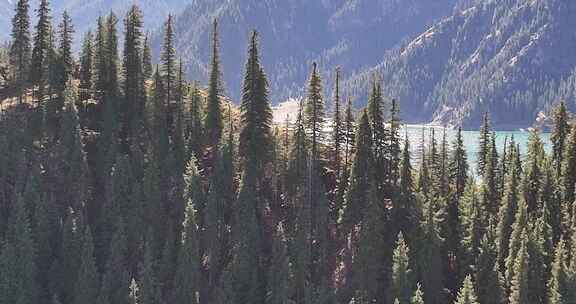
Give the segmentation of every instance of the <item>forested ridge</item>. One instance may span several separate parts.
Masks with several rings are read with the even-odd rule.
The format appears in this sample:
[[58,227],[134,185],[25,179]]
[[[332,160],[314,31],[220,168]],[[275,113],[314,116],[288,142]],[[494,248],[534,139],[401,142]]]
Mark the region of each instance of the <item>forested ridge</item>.
[[[95,31],[86,33],[78,56],[71,50],[74,25],[67,12],[55,22],[47,0],[32,12],[28,0],[19,0],[13,17],[12,42],[0,52],[0,95],[2,99],[0,119],[0,304],[127,304],[178,303],[275,304],[348,303],[576,304],[576,124],[562,101],[555,107],[551,153],[545,151],[537,129],[532,131],[525,156],[512,137],[497,148],[489,114],[485,113],[479,138],[478,176],[471,174],[460,129],[454,141],[434,130],[418,149],[411,149],[399,117],[402,101],[386,101],[378,74],[371,77],[366,108],[355,111],[341,88],[342,70],[334,67],[333,93],[326,97],[318,63],[311,64],[306,94],[295,122],[273,125],[269,86],[259,47],[267,40],[255,31],[250,34],[239,106],[235,106],[224,95],[218,19],[213,21],[209,44],[212,52],[208,83],[205,87],[184,77],[183,61],[175,50],[174,17],[166,18],[160,61],[153,65],[149,39],[144,33],[142,11],[135,5],[121,19],[112,12],[98,19]],[[37,22],[31,25],[30,16],[34,11]]]

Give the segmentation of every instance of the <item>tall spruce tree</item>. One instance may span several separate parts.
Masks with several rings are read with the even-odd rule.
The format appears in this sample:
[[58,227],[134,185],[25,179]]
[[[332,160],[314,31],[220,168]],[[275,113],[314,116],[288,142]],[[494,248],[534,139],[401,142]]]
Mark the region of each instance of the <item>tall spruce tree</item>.
[[334,97],[333,103],[332,126],[332,143],[333,147],[332,156],[332,161],[337,178],[339,178],[342,165],[342,145],[345,144],[345,129],[341,107],[340,76],[341,72],[340,67],[336,68],[335,77],[333,99]]
[[491,129],[489,115],[488,113],[485,113],[483,117],[483,123],[480,130],[479,145],[479,150],[477,158],[477,168],[479,175],[483,175],[486,164],[486,160],[490,152],[491,136]]
[[553,160],[556,176],[557,178],[561,176],[562,172],[562,166],[564,159],[564,153],[565,149],[566,141],[569,135],[570,131],[569,119],[565,103],[562,100],[557,106],[554,111],[554,124],[550,140],[551,140],[553,147]]
[[219,142],[222,136],[223,124],[221,98],[223,94],[222,74],[220,60],[220,46],[218,30],[218,21],[215,19],[213,23],[213,28],[211,45],[212,49],[212,54],[210,71],[208,89],[208,94],[206,102],[206,115],[204,121],[205,139],[208,146],[216,146]]
[[123,89],[125,98],[123,106],[121,110],[121,126],[120,139],[124,152],[128,152],[130,148],[132,139],[138,132],[137,126],[142,121],[144,113],[144,78],[142,70],[142,25],[143,27],[142,12],[138,6],[132,5],[126,15],[124,20],[125,32],[124,38],[123,69],[124,77]]
[[92,31],[88,31],[84,36],[80,58],[80,75],[79,73],[80,83],[79,88],[87,90],[91,90],[93,86],[93,68],[94,46],[94,40],[93,36]]
[[266,166],[272,159],[271,148],[273,148],[271,127],[272,123],[272,112],[268,98],[268,82],[260,62],[258,47],[258,34],[255,30],[252,34],[248,51],[248,57],[244,79],[241,106],[241,129],[240,134],[239,153],[245,162],[251,163],[262,175]]
[[387,133],[384,120],[383,105],[384,102],[380,82],[374,74],[370,94],[367,107],[373,139],[373,150],[375,171],[374,169],[375,178],[379,184],[377,188],[382,189],[382,184],[387,177],[388,166],[387,159]]
[[351,170],[349,186],[345,198],[345,203],[340,220],[346,231],[356,225],[361,219],[367,202],[371,184],[373,165],[372,134],[369,122],[368,112],[364,110],[358,122],[358,129],[356,135],[356,150]]
[[401,125],[401,121],[399,115],[399,111],[400,113],[398,102],[394,99],[392,99],[390,110],[390,115],[388,122],[389,128],[387,142],[387,152],[386,154],[389,160],[388,172],[390,183],[396,186],[400,177],[401,152],[400,143],[400,137],[399,132]]
[[153,74],[152,58],[152,54],[151,49],[148,32],[145,36],[143,44],[142,59],[142,72],[144,79],[150,79]]
[[12,20],[12,27],[10,51],[10,63],[12,67],[14,81],[18,91],[20,102],[22,102],[22,89],[28,79],[31,54],[30,20],[29,15],[29,0],[19,0],[15,7],[15,14]]
[[308,94],[306,99],[305,114],[305,122],[307,133],[309,138],[312,162],[316,169],[316,164],[320,159],[320,144],[323,138],[323,127],[325,119],[323,96],[322,95],[323,90],[322,85],[322,81],[317,67],[317,63],[314,61],[308,84]]
[[450,173],[450,181],[454,186],[454,190],[458,200],[463,195],[468,179],[468,168],[467,157],[463,141],[462,132],[462,128],[459,126],[457,134],[452,144],[452,155],[450,159],[449,171]]
[[38,97],[40,101],[44,96],[44,87],[47,83],[48,79],[48,71],[49,65],[48,58],[50,50],[52,30],[50,11],[49,3],[48,0],[41,0],[39,7],[37,10],[37,24],[35,28],[34,41],[33,45],[31,62],[30,79],[34,85],[39,85]]
[[59,43],[58,52],[60,64],[61,67],[59,72],[62,74],[58,78],[59,84],[58,89],[63,90],[66,85],[71,78],[74,71],[74,64],[73,53],[72,49],[74,29],[73,25],[72,20],[68,12],[65,10],[62,15],[62,20],[58,27],[59,37]]

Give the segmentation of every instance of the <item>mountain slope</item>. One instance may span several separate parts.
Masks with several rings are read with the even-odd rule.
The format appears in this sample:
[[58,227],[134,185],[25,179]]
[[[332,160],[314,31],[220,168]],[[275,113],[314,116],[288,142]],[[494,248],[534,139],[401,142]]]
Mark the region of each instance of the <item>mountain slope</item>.
[[[177,48],[186,62],[188,75],[192,78],[198,78],[204,82],[207,78],[207,65],[210,55],[209,37],[212,19],[219,18],[222,56],[227,93],[235,98],[239,97],[249,31],[256,28],[261,34],[263,63],[270,80],[274,102],[301,94],[312,62],[317,60],[323,69],[327,90],[331,87],[329,81],[332,77],[330,70],[340,64],[346,73],[363,70],[380,62],[385,51],[422,31],[435,21],[452,13],[455,6],[470,0],[448,0],[440,1],[418,0],[342,0],[320,1],[298,0],[194,0],[177,18],[176,24],[177,38]],[[156,54],[161,44],[161,33],[155,40]]]
[[[574,69],[576,65],[576,35],[573,30],[576,26],[576,2],[557,0],[507,0],[503,1],[489,1],[453,15],[443,20],[406,45],[388,54],[381,64],[374,68],[382,75],[387,95],[400,99],[407,119],[413,121],[431,121],[460,124],[470,127],[477,127],[484,111],[490,112],[495,125],[505,128],[530,125],[541,111],[545,111],[560,98],[574,96]],[[363,90],[362,83],[370,72],[366,71],[349,80],[348,86]],[[567,100],[571,108],[575,109],[574,98]]]

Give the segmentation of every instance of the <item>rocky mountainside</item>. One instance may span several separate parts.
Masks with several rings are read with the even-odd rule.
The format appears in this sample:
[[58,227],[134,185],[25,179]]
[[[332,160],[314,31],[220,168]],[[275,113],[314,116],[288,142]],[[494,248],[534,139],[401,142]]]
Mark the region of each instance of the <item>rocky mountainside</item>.
[[576,32],[576,2],[561,0],[499,0],[485,2],[455,14],[441,21],[410,42],[387,54],[385,58],[376,68],[360,73],[348,81],[348,86],[359,94],[365,89],[363,83],[375,69],[382,76],[387,95],[401,100],[405,117],[411,121],[434,121],[444,123],[462,124],[473,129],[478,126],[485,111],[490,112],[495,125],[501,128],[513,128],[531,125],[538,118],[542,118],[554,103],[564,98],[572,109],[576,108],[575,100]]
[[[339,65],[350,75],[375,65],[382,60],[385,51],[405,40],[418,34],[442,18],[451,14],[455,8],[469,5],[470,0],[445,0],[441,1],[419,0],[328,0],[320,1],[298,0],[193,0],[182,13],[177,15],[176,25],[177,35],[177,47],[187,66],[188,75],[205,82],[207,78],[207,66],[210,56],[210,34],[213,18],[219,18],[222,56],[227,94],[238,100],[249,32],[256,28],[261,34],[263,63],[271,84],[274,104],[290,96],[299,96],[308,76],[311,62],[318,61],[323,71],[327,91],[331,88],[332,69]],[[155,43],[157,55],[162,40],[159,32]]]

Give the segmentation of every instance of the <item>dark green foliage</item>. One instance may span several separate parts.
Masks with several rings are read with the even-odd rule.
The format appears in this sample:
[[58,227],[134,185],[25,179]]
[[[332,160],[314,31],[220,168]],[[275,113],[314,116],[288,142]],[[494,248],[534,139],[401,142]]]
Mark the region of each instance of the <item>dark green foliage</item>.
[[206,116],[204,122],[205,137],[206,143],[210,146],[214,146],[218,144],[222,136],[223,124],[221,98],[223,94],[222,73],[220,63],[218,27],[218,21],[214,20],[212,39],[211,43],[212,49],[212,55],[209,80],[208,89],[208,95],[206,103]]
[[438,221],[436,213],[437,202],[433,200],[426,203],[426,209],[422,226],[422,238],[419,242],[420,246],[417,253],[417,262],[418,276],[422,284],[424,295],[424,302],[434,304],[444,303],[444,279],[442,269],[443,265],[441,253],[442,241],[438,232]]
[[563,157],[564,157],[563,174],[563,183],[564,201],[568,203],[575,201],[576,174],[573,173],[576,172],[576,124],[572,126],[572,131],[567,139],[565,151]]
[[480,130],[479,145],[479,150],[477,159],[478,159],[477,163],[478,173],[483,176],[484,170],[486,166],[487,158],[490,153],[491,135],[491,130],[490,121],[488,113],[485,113],[484,116],[483,123]]
[[[530,265],[529,264],[529,256],[528,254],[525,240],[523,240],[518,251],[518,254],[515,259],[514,266],[515,269],[513,277],[511,281],[511,290],[508,303],[515,304],[532,303],[529,297],[529,284],[528,273]],[[523,237],[526,237],[525,233]]]
[[340,70],[339,66],[336,70],[334,94],[333,106],[334,108],[332,116],[332,143],[333,149],[332,153],[331,160],[335,169],[336,177],[339,179],[342,165],[342,152],[343,147],[346,143],[346,131],[341,107],[340,78]]
[[83,42],[80,57],[80,88],[88,90],[92,89],[93,83],[93,69],[94,47],[94,38],[92,33],[93,32],[89,31],[85,34]]
[[324,103],[322,93],[323,92],[322,81],[316,64],[314,61],[311,74],[308,83],[308,93],[305,108],[305,124],[311,147],[311,156],[314,166],[319,159],[320,150],[318,149],[323,138],[323,128],[325,119],[324,116]]
[[63,89],[71,78],[74,71],[74,61],[72,51],[72,47],[74,30],[72,21],[70,16],[67,11],[64,11],[61,22],[58,26],[59,42],[58,52],[59,58],[59,63],[61,67],[59,73],[62,73],[58,78],[59,83],[58,88]]
[[37,252],[32,233],[25,203],[21,197],[18,197],[14,205],[13,215],[10,220],[8,233],[2,247],[2,251],[0,255],[0,289],[2,296],[0,299],[0,303],[17,303],[30,304],[37,303],[40,292],[36,277],[38,269],[36,263]]
[[151,48],[150,46],[149,37],[146,33],[143,44],[142,59],[142,72],[144,79],[148,79],[152,76],[153,72]]
[[48,55],[50,51],[51,44],[52,28],[51,22],[50,9],[48,0],[41,0],[40,5],[37,11],[37,24],[35,28],[34,42],[32,52],[30,78],[33,84],[40,86],[40,98],[44,89],[42,86],[46,85],[48,74]]
[[134,4],[128,12],[124,20],[125,31],[124,40],[123,62],[124,82],[123,86],[125,98],[121,112],[121,125],[120,140],[123,144],[123,149],[126,153],[130,148],[133,137],[137,135],[140,129],[139,127],[143,120],[145,95],[144,88],[144,77],[142,69],[143,52],[142,45],[142,14],[139,8]]
[[78,270],[77,280],[75,283],[74,304],[95,304],[98,296],[100,280],[96,266],[96,262],[94,256],[94,247],[91,229],[87,227],[84,234],[83,239],[81,258],[81,264]]
[[251,36],[243,88],[242,101],[240,108],[242,112],[239,150],[239,155],[244,158],[244,162],[250,163],[263,173],[266,165],[271,159],[272,137],[271,129],[272,119],[272,112],[268,98],[268,81],[261,65],[258,50],[258,34],[255,30]]
[[449,169],[451,182],[455,188],[454,190],[457,198],[460,198],[463,194],[466,187],[466,183],[468,182],[468,166],[466,152],[463,143],[462,132],[462,128],[459,126],[457,135],[452,144],[452,154],[450,160]]
[[505,303],[506,294],[502,283],[502,279],[500,275],[496,249],[494,242],[494,238],[488,233],[482,240],[476,267],[475,288],[479,303],[491,303],[500,304]]
[[198,229],[196,225],[194,205],[189,203],[186,209],[186,217],[183,226],[183,230],[180,251],[178,255],[178,263],[174,283],[175,296],[174,300],[179,303],[198,303],[198,293],[200,285],[200,265],[201,265],[198,239],[197,232]]
[[360,221],[366,205],[369,200],[368,196],[370,190],[373,168],[372,132],[369,123],[368,112],[365,110],[359,119],[355,141],[357,147],[355,152],[350,175],[349,186],[346,194],[345,203],[342,214],[340,219],[346,230],[350,229]]
[[[12,32],[11,37],[12,39],[10,51],[10,61],[13,71],[15,84],[20,91],[23,87],[24,83],[28,80],[28,74],[31,56],[31,46],[29,8],[29,0],[18,0],[15,10],[15,14],[12,20]],[[20,96],[23,92],[19,92]]]
[[554,125],[551,136],[551,141],[553,145],[553,155],[554,165],[556,176],[560,177],[562,173],[562,166],[564,159],[564,153],[566,145],[566,141],[569,135],[570,131],[569,119],[565,103],[563,101],[559,103],[554,112]]
[[513,138],[498,148],[487,115],[481,133],[480,176],[469,171],[464,144],[464,132],[460,129],[450,145],[448,135],[423,134],[418,162],[413,162],[410,138],[400,139],[399,103],[384,104],[390,91],[373,80],[369,106],[360,112],[356,125],[350,97],[343,107],[344,93],[340,73],[336,72],[332,134],[327,139],[321,72],[314,64],[308,85],[308,97],[301,102],[297,119],[279,128],[272,119],[271,90],[263,70],[256,31],[250,38],[241,105],[237,109],[223,94],[217,22],[213,23],[211,75],[207,88],[186,79],[185,59],[176,59],[176,27],[172,15],[166,23],[164,44],[156,71],[152,72],[152,39],[143,35],[143,16],[137,6],[130,7],[124,20],[123,42],[118,44],[117,19],[113,12],[99,19],[96,31],[85,35],[78,63],[74,62],[71,19],[65,13],[57,33],[51,26],[47,0],[40,3],[33,60],[30,56],[28,1],[17,2],[9,64],[6,51],[0,46],[0,62],[8,67],[12,80],[2,84],[9,99],[27,91],[25,103],[3,102],[0,118],[0,304],[113,304],[204,303],[247,304],[418,303],[573,304],[576,298],[576,207],[574,189],[576,130],[570,131],[568,105],[557,108],[550,152],[536,130],[532,132],[525,156]]
[[266,298],[266,304],[289,304],[290,290],[289,286],[291,277],[290,271],[290,267],[287,250],[287,244],[284,230],[281,224],[277,228],[275,243],[273,244],[272,259],[270,269],[268,273],[268,290]]

